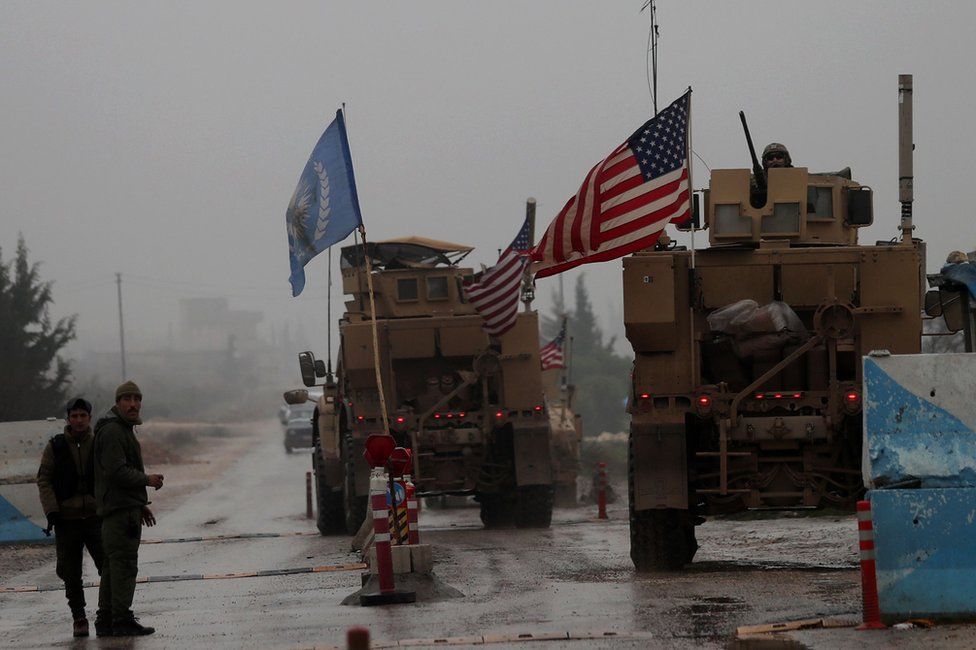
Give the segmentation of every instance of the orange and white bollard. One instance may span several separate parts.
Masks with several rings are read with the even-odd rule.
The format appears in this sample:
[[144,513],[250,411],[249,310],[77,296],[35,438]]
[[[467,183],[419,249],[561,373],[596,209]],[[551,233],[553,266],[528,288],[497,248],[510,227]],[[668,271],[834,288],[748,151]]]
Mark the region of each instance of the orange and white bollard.
[[404,475],[403,479],[404,483],[407,503],[408,525],[408,545],[416,545],[420,543],[419,532],[419,504],[416,495],[416,489],[409,475]]
[[306,473],[306,518],[311,520],[314,516],[313,510],[312,487],[312,474],[310,471]]
[[873,630],[886,628],[881,621],[877,585],[875,551],[872,516],[870,501],[864,500],[857,502],[857,514],[859,539],[862,591],[863,623],[856,628],[859,630]]
[[598,519],[608,519],[606,507],[607,503],[606,488],[607,484],[606,467],[606,462],[601,461],[597,463],[598,469]]
[[347,630],[347,650],[370,650],[370,635],[368,629],[361,627],[354,627]]
[[374,544],[380,592],[360,595],[360,604],[365,606],[415,602],[416,596],[414,592],[396,591],[394,577],[389,515],[391,510],[387,502],[388,482],[382,470],[373,470],[370,477],[370,494],[369,501],[374,523]]

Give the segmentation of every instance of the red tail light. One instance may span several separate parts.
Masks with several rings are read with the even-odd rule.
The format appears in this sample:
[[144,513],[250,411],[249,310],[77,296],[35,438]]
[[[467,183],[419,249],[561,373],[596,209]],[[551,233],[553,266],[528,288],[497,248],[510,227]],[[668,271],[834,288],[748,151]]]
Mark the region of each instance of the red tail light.
[[711,399],[708,395],[703,395],[698,398],[698,405],[704,408],[710,407],[711,403]]
[[405,418],[401,416],[396,418],[396,422],[399,424],[401,424],[405,422]]
[[503,416],[503,412],[501,411],[499,411],[495,413],[495,417],[500,420]]
[[448,412],[446,415],[447,418],[449,419],[453,418],[453,413]]
[[361,422],[362,421],[364,421],[364,416],[360,415],[361,416],[357,416],[357,420]]
[[758,400],[763,400],[765,397],[766,396],[762,393],[758,393],[755,395],[755,399]]
[[860,400],[860,396],[858,392],[854,391],[850,391],[845,394],[845,401],[849,404],[856,404]]
[[543,408],[541,405],[538,405],[534,407],[534,410],[537,412],[541,412]]
[[793,393],[792,397],[795,399],[800,399],[802,396],[802,394],[798,392],[797,393]]
[[460,412],[459,412],[458,416],[462,418],[463,418],[466,416],[466,412],[462,412],[464,411]]
[[642,399],[648,399],[652,396],[648,393],[642,393],[638,396]]
[[441,414],[439,413],[435,413],[434,416],[435,419],[439,419],[441,418]]

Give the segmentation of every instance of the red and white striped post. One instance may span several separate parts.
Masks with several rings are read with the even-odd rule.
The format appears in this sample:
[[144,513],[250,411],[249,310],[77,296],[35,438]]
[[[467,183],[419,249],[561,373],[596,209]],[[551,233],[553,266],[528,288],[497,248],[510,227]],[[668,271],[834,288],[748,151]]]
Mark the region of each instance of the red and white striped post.
[[387,502],[387,482],[382,472],[374,471],[370,478],[370,507],[372,511],[374,526],[374,541],[373,545],[376,551],[377,569],[381,594],[392,594],[395,590],[389,521],[389,510]]
[[598,469],[598,519],[608,519],[606,507],[607,503],[606,490],[607,483],[606,468],[606,462],[601,461],[597,463]]
[[312,472],[306,472],[306,519],[312,519],[314,515],[313,514],[312,485]]
[[857,511],[861,572],[863,623],[856,628],[859,630],[873,630],[886,628],[881,621],[877,585],[874,537],[870,501],[864,500],[857,502]]
[[416,490],[410,476],[405,474],[403,479],[405,490],[405,497],[407,502],[408,542],[409,545],[415,545],[420,544],[419,531],[419,514],[418,501],[416,497]]

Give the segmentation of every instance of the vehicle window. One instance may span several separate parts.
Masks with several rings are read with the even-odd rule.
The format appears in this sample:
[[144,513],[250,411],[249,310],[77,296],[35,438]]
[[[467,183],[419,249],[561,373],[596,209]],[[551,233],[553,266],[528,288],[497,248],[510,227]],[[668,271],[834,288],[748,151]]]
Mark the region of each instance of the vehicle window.
[[716,234],[723,235],[737,235],[752,236],[752,220],[748,217],[740,214],[740,204],[720,204],[715,206],[715,222],[714,226]]
[[763,216],[761,222],[761,233],[766,234],[799,234],[799,203],[775,203],[773,214]]
[[398,301],[418,301],[418,293],[417,278],[401,278],[397,280],[397,297]]
[[429,277],[426,279],[427,291],[427,296],[428,300],[444,300],[448,299],[448,286],[447,277],[440,276],[442,277]]
[[833,219],[833,187],[824,187],[808,186],[807,209],[807,214],[808,218],[828,220]]

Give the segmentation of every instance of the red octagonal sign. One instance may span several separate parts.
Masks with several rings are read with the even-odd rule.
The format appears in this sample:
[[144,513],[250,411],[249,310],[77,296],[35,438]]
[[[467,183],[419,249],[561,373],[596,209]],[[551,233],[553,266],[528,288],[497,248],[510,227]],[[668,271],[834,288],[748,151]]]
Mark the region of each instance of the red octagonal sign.
[[396,445],[395,439],[391,435],[385,434],[370,434],[366,441],[364,455],[367,463],[373,468],[385,467]]
[[391,453],[389,457],[389,468],[394,477],[401,477],[405,474],[411,473],[412,468],[411,451],[402,447],[396,447]]

